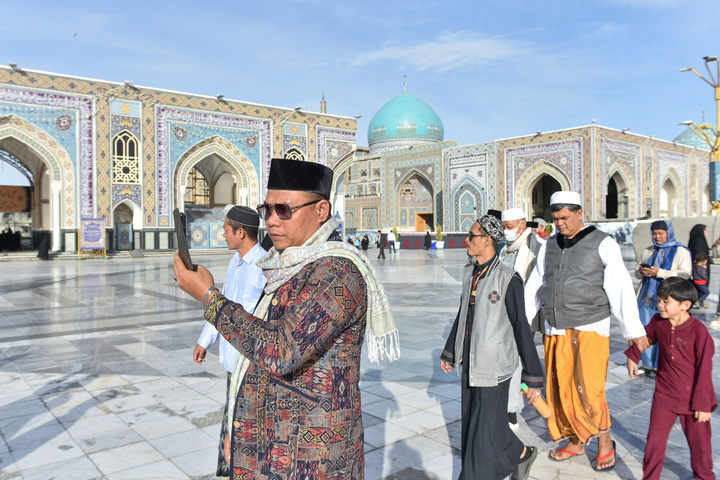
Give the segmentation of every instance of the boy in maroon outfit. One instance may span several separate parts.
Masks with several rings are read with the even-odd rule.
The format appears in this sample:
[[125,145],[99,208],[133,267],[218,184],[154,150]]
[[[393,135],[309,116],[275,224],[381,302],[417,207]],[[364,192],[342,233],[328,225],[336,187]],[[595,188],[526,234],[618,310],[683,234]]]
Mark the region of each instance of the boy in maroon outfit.
[[[649,341],[660,346],[655,391],[653,398],[643,466],[643,480],[660,479],[669,433],[678,416],[691,452],[691,466],[694,478],[702,480],[714,479],[711,440],[711,413],[718,405],[712,381],[712,357],[715,347],[705,325],[690,314],[689,310],[697,300],[697,293],[692,283],[678,277],[669,277],[659,286],[657,292],[658,312],[645,327]],[[639,351],[634,344],[624,352],[628,358],[627,366],[631,379],[638,374]]]

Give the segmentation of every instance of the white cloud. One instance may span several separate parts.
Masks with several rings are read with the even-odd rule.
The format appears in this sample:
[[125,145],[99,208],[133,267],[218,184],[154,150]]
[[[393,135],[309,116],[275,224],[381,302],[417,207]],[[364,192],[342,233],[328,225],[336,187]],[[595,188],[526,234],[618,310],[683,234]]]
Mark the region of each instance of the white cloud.
[[445,32],[434,40],[413,45],[397,46],[388,45],[376,50],[359,53],[348,62],[354,67],[363,67],[375,62],[386,60],[399,62],[404,66],[421,71],[432,70],[437,72],[462,71],[472,70],[492,62],[505,61],[523,54],[527,53],[528,47],[519,42],[512,41],[499,36],[479,36],[464,32]]

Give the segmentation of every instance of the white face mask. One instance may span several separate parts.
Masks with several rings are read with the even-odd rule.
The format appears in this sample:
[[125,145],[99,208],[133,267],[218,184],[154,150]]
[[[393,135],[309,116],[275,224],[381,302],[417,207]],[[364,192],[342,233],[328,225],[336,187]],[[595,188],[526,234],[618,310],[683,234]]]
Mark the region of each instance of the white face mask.
[[504,235],[507,242],[511,243],[515,241],[518,237],[520,235],[516,232],[519,226],[514,229],[510,230],[506,229],[504,231]]

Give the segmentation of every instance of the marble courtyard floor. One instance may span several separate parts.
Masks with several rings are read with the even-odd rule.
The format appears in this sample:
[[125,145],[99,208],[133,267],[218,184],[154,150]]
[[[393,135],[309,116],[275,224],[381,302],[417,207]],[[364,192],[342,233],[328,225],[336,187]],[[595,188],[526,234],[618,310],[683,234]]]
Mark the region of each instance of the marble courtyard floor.
[[[203,325],[201,305],[175,287],[169,254],[136,259],[25,261],[0,262],[0,479],[176,479],[214,478],[220,417],[225,391],[224,373],[214,347],[201,367],[192,362],[192,352]],[[441,252],[403,251],[378,261],[372,249],[369,253],[388,291],[400,333],[402,358],[394,363],[370,364],[365,355],[362,366],[362,395],[365,430],[367,479],[455,479],[459,476],[460,394],[458,375],[442,373],[438,358],[457,310],[463,265],[467,259],[463,249]],[[643,377],[630,382],[624,363],[624,343],[614,322],[607,390],[618,452],[615,470],[596,474],[590,465],[596,454],[596,442],[591,443],[586,454],[559,464],[546,456],[553,447],[544,424],[531,406],[525,408],[517,435],[526,443],[537,446],[541,452],[531,472],[532,479],[608,478],[639,479],[654,380]],[[671,433],[663,479],[690,479],[688,448],[678,423]],[[207,266],[221,284],[230,254],[195,255],[194,260]],[[713,448],[716,472],[720,472],[720,443],[716,434]],[[720,356],[714,356],[714,381],[718,385]],[[703,320],[710,320],[715,310],[707,309],[697,315]],[[714,432],[720,431],[717,412],[712,418]],[[713,276],[711,292],[717,292],[720,279]],[[711,330],[717,346],[720,332]],[[541,353],[540,337],[536,335],[536,345]]]

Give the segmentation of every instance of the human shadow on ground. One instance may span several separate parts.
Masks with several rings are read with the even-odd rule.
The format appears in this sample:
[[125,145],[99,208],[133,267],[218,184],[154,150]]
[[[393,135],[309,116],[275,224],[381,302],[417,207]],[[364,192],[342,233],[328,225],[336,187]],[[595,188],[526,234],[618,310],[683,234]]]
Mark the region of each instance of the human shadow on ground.
[[[382,384],[382,370],[374,369],[363,373],[363,381],[374,384],[362,390],[370,394],[365,396],[372,399],[367,405],[363,404],[363,417],[365,425],[366,455],[366,478],[380,478],[396,480],[404,479],[437,480],[417,470],[422,463],[422,456],[410,447],[405,441],[414,436],[403,435],[405,429],[390,421],[401,417],[401,408],[395,400],[393,393]],[[380,452],[382,459],[381,464],[368,464],[368,453],[376,462],[377,458],[372,452]],[[381,476],[386,472],[395,467],[400,469],[387,476]],[[376,448],[369,449],[369,444]]]
[[[65,395],[75,389],[83,389],[74,375],[65,375],[37,388],[32,394],[5,405],[0,406],[0,416],[3,425],[1,433],[15,462],[30,455],[45,444],[67,431],[67,427],[79,419],[91,408],[99,404],[93,396],[65,411],[62,415],[57,416],[51,411],[66,404],[68,400]],[[16,436],[17,432],[21,431],[36,418],[49,413],[50,415],[45,421],[23,433]],[[69,445],[65,446],[60,445],[59,449],[69,449],[74,447]],[[26,415],[22,415],[23,410],[32,412]]]

